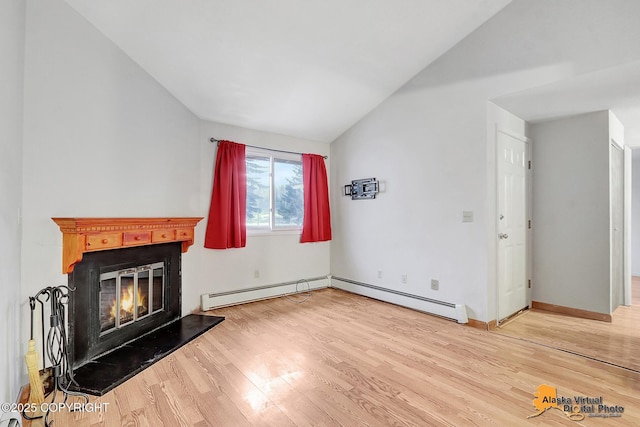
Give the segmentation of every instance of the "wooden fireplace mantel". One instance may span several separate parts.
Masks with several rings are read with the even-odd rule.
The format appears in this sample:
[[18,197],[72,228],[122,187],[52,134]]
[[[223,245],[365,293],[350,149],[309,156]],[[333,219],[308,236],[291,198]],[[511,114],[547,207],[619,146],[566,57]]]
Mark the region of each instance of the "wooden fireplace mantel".
[[194,228],[203,217],[165,217],[161,218],[52,218],[63,234],[62,267],[63,274],[71,273],[77,263],[81,261],[84,253],[89,252],[115,249],[172,242],[182,242],[182,253],[186,252],[194,242]]

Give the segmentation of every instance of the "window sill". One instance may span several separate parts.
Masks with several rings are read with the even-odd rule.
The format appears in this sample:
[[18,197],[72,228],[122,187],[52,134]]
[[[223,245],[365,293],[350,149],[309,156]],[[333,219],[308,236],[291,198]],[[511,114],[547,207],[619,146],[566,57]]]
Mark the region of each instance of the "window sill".
[[274,231],[268,230],[247,230],[247,237],[264,237],[273,236],[296,235],[301,235],[302,231],[301,229],[288,229],[284,230],[278,230]]

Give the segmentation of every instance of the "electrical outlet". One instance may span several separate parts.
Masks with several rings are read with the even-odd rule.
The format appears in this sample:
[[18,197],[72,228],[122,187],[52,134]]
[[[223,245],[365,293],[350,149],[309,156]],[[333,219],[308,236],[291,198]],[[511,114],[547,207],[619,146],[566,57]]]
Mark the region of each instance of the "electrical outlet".
[[431,281],[431,289],[434,290],[439,290],[439,280],[433,279]]
[[254,278],[259,278],[260,276],[260,272],[257,268],[255,271],[254,269]]
[[407,276],[408,275],[404,274],[401,276],[401,280],[403,284],[407,284],[408,280]]
[[378,270],[377,275],[378,278],[381,279],[383,278],[383,272],[382,270]]

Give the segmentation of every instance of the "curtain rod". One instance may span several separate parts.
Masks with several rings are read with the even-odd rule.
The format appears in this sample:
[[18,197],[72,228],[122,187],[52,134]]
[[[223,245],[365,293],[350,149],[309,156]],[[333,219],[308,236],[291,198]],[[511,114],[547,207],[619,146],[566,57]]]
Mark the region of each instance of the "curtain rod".
[[[266,148],[256,146],[245,144],[247,146],[253,148],[265,150],[269,151],[285,153],[298,155],[302,155],[302,153],[298,152],[274,149]],[[222,140],[219,140],[211,136],[210,141],[211,143],[215,143],[217,144]],[[321,156],[325,159],[329,158],[327,157],[329,156]]]

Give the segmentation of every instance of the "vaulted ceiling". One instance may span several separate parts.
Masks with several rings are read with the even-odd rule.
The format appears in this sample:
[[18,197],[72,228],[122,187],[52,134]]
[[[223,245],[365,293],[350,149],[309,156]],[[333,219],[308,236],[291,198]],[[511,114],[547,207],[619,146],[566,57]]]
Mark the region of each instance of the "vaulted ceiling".
[[201,119],[324,142],[331,142],[425,67],[505,6],[510,0],[138,0],[66,0],[69,4],[110,39]]
[[[499,105],[531,123],[539,122],[556,118],[602,110],[611,110],[625,127],[625,143],[633,148],[640,147],[640,61],[633,61],[622,65],[595,71],[540,87],[535,87],[519,93],[502,96],[493,100]],[[634,156],[640,156],[640,151],[637,152]]]
[[[70,5],[117,45],[197,116],[201,119],[330,143],[419,72],[506,6],[510,0],[137,0],[66,0]],[[640,147],[640,62],[629,63],[494,99],[496,103],[529,121],[537,121],[609,108],[619,117],[625,126],[627,144]],[[600,14],[602,7],[584,7],[581,14]],[[555,34],[563,28],[537,28],[546,34]],[[535,21],[538,26],[554,24]],[[625,51],[624,47],[616,46],[617,51]]]

